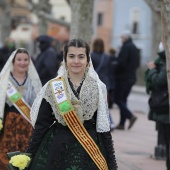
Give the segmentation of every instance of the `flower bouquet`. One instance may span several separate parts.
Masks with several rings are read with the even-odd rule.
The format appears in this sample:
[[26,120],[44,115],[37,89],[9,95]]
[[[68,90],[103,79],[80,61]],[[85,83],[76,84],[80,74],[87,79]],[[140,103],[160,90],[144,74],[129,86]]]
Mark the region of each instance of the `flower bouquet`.
[[9,160],[9,164],[6,166],[8,166],[8,170],[23,170],[28,167],[31,161],[32,154],[30,153],[22,153],[19,151],[15,151],[17,152],[13,152],[7,153],[7,155]]

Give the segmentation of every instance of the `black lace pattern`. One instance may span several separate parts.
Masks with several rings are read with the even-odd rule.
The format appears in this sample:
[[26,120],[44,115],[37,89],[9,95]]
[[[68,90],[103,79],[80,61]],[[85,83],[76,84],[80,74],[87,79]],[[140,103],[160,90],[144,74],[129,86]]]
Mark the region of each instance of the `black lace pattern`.
[[112,137],[110,133],[111,132],[104,132],[106,133],[101,133],[102,135],[101,134],[104,144],[106,153],[107,157],[106,155],[107,161],[107,165],[108,163],[109,170],[116,170],[118,169],[115,156],[115,152],[113,144]]
[[[26,151],[33,154],[34,156],[29,170],[88,170],[98,170],[98,168],[86,151],[78,141],[67,126],[64,126],[56,121],[52,126],[50,125],[54,122],[54,118],[52,115],[52,110],[50,104],[43,99],[39,112],[39,113],[31,139],[29,146]],[[110,132],[104,133],[96,133],[96,119],[97,113],[96,111],[91,119],[84,122],[84,126],[89,134],[97,145],[105,158],[108,164],[109,170],[117,170],[117,166],[115,157],[114,152],[112,140]]]
[[[85,150],[77,140],[72,134],[68,128],[56,123],[49,129],[44,138],[36,154],[30,167],[30,170],[61,170],[88,170],[86,169],[93,170],[98,170],[98,168]],[[104,148],[103,143],[101,140],[101,133],[99,133],[95,132],[95,127],[93,126],[94,125],[90,126],[87,125],[88,129],[87,129],[90,135],[96,143],[100,149],[105,158],[106,158],[106,154]]]

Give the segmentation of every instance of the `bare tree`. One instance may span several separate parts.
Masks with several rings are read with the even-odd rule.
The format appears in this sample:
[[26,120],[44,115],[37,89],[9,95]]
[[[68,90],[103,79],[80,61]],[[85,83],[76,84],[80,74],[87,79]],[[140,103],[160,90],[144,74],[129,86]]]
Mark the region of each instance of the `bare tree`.
[[70,4],[72,13],[71,30],[70,38],[80,38],[84,39],[87,43],[90,43],[92,34],[92,26],[93,8],[94,0],[72,0],[67,2],[71,3]]
[[[81,38],[85,40],[86,40],[89,44],[91,39],[92,33],[92,24],[93,10],[93,6],[94,0],[66,0],[66,1],[71,8],[72,17],[71,24],[71,29],[70,38]],[[69,24],[63,21],[55,19],[51,16],[51,6],[49,2],[49,0],[39,0],[39,3],[37,4],[33,3],[32,0],[29,0],[31,7],[32,11],[38,16],[40,20],[39,25],[39,33],[42,34],[46,33],[47,29],[47,23],[48,21],[55,22],[59,24],[64,25],[69,27]]]
[[0,17],[1,23],[1,38],[2,42],[4,42],[7,36],[8,37],[9,37],[11,30],[11,3],[10,3],[5,0],[0,0],[0,7],[2,11],[1,18]]
[[39,22],[38,26],[39,34],[46,34],[47,32],[48,22],[52,22],[55,23],[69,27],[70,25],[70,24],[62,20],[59,20],[53,17],[51,14],[52,5],[50,4],[49,0],[39,0],[39,2],[38,3],[34,3],[32,0],[28,0],[28,1],[30,5],[30,10],[39,18]]
[[169,95],[170,93],[170,19],[169,21],[170,15],[170,0],[158,0],[159,4],[160,4],[161,14],[161,18],[163,29],[163,35],[162,35],[164,47],[165,47],[166,54],[167,66],[167,75],[168,79]]
[[152,57],[155,57],[157,53],[158,49],[158,46],[161,40],[162,29],[161,24],[157,24],[160,23],[161,19],[160,10],[159,4],[158,4],[157,0],[145,0],[145,1],[148,5],[150,8],[152,12],[152,54],[151,52]]
[[36,15],[39,19],[38,30],[39,34],[45,34],[47,33],[48,23],[47,15],[50,15],[51,13],[51,3],[50,5],[49,0],[39,0],[39,3],[34,3],[31,1],[29,1],[30,5],[30,8],[33,13],[36,14]]
[[[86,40],[89,44],[91,39],[92,33],[92,24],[93,10],[93,6],[94,0],[66,0],[69,5],[70,5],[72,13],[71,29],[70,38],[81,38],[85,40]],[[55,23],[69,27],[71,25],[70,24],[62,20],[58,20],[54,18],[51,14],[51,9],[52,7],[49,1],[50,0],[41,0],[37,3],[35,3],[31,0],[26,0],[29,4],[28,9],[29,9],[35,14],[36,14],[39,19],[39,34],[46,34],[47,32],[47,26],[49,21]],[[9,4],[8,1],[4,0],[0,0],[0,7],[2,8],[3,12],[1,19],[2,40],[8,36],[9,36],[11,29],[11,17],[10,13],[11,9],[11,2],[14,4],[15,0],[11,0]]]

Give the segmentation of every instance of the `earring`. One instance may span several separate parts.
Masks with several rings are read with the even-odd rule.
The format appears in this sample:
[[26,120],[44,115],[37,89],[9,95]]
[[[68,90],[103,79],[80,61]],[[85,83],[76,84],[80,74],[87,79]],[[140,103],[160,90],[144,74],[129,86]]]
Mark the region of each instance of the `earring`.
[[67,70],[68,72],[68,65],[67,67],[66,63],[64,63],[66,71]]
[[86,69],[88,67],[89,68],[90,67],[90,63],[89,62],[86,66]]
[[87,64],[86,68],[85,69],[85,76],[86,76],[89,70],[90,64],[91,63]]

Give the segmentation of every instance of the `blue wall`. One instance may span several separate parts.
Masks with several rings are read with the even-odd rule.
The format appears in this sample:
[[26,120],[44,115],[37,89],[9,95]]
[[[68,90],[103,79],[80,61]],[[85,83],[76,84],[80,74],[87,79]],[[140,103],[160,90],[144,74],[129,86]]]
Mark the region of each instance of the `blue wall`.
[[134,43],[141,49],[141,64],[143,65],[148,61],[149,61],[151,53],[151,42],[152,44],[151,38],[152,40],[151,33],[151,26],[152,16],[151,11],[149,7],[145,2],[144,0],[114,0],[113,24],[112,39],[111,45],[118,50],[121,45],[120,36],[123,30],[132,30],[133,13],[137,8],[137,11],[139,11],[138,19],[139,23],[138,32],[137,34],[133,34]]

